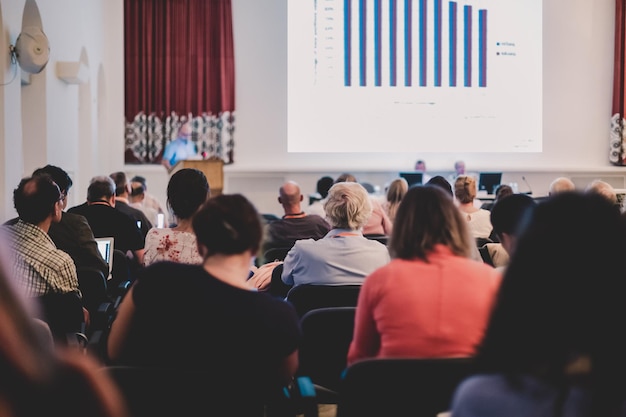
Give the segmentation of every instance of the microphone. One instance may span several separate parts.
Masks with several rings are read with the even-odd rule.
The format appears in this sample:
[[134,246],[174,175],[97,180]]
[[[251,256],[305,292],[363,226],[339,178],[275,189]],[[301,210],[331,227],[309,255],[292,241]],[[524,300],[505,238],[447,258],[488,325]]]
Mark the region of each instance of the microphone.
[[521,177],[525,184],[527,185],[528,191],[523,194],[532,195],[532,190],[530,185],[526,179],[525,176],[521,175],[523,176]]

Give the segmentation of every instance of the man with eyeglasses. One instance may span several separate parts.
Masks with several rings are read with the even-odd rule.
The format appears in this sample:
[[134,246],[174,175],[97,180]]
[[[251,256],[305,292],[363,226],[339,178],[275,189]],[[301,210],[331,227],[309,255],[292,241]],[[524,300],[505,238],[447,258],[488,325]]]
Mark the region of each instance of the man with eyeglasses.
[[197,152],[196,146],[191,139],[192,128],[189,122],[182,124],[178,132],[177,138],[167,144],[164,151],[162,159],[162,164],[167,168],[168,172],[171,172],[174,166],[180,161],[196,156]]
[[[93,268],[102,272],[105,277],[109,275],[109,267],[98,250],[94,236],[88,221],[84,216],[63,211],[61,220],[57,223],[52,222],[49,229],[48,234],[57,248],[69,254],[78,269],[83,268]],[[67,172],[60,167],[49,164],[35,170],[32,175],[49,175],[59,188],[62,196],[62,211],[67,207],[68,195],[73,182]],[[18,217],[5,222],[6,225],[12,225],[18,222]]]

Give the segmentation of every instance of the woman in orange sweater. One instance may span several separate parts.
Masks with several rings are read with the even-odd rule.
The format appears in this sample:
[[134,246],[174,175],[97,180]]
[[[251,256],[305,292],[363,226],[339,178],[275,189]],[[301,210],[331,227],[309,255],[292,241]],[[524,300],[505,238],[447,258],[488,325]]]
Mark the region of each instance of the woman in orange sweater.
[[475,243],[460,212],[450,197],[441,188],[426,185],[410,188],[398,209],[389,246],[393,261],[375,271],[365,279],[357,304],[354,335],[348,354],[348,364],[369,357],[437,357],[472,356],[482,337],[501,278],[495,269],[483,263],[470,259],[472,248]]

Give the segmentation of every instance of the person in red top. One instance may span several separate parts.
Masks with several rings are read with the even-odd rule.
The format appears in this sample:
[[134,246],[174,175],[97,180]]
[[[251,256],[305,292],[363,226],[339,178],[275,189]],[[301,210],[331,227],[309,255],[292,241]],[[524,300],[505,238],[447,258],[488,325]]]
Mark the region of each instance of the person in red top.
[[348,365],[362,359],[376,357],[441,357],[472,356],[482,337],[501,279],[501,274],[489,265],[471,259],[472,247],[475,243],[467,228],[466,222],[450,197],[439,187],[428,185],[409,188],[398,209],[392,234],[388,244],[393,260],[365,278],[357,303],[354,334],[348,353]]

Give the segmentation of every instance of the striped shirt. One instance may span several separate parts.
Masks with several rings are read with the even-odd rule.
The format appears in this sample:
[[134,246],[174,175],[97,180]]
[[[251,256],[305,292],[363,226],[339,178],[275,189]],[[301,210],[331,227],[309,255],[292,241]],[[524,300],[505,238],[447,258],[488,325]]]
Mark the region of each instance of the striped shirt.
[[19,220],[13,225],[2,227],[11,245],[12,267],[11,271],[17,282],[23,289],[27,297],[34,297],[50,293],[58,293],[79,292],[78,282],[75,264],[70,256],[57,248],[50,237],[38,226]]

